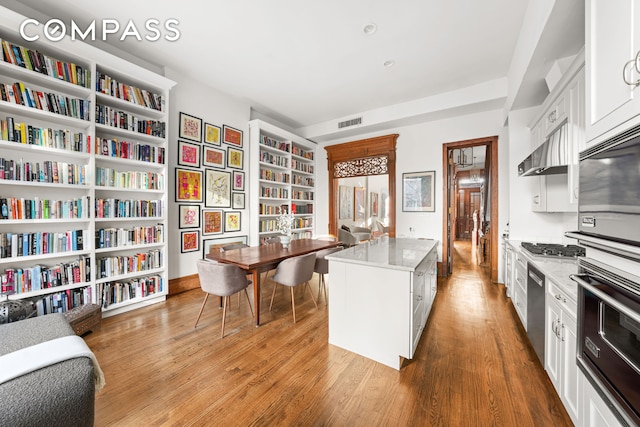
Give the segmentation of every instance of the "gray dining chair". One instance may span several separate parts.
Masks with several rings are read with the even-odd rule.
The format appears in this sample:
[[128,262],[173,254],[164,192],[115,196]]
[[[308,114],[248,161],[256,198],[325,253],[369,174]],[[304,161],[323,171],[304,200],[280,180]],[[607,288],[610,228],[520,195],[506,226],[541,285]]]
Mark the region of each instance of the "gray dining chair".
[[328,274],[328,267],[329,261],[324,257],[326,256],[339,251],[343,250],[343,247],[336,247],[323,250],[316,252],[316,258],[314,270],[315,273],[318,273],[319,277],[318,284],[318,294],[317,301],[320,301],[321,292],[324,292],[325,302],[328,302],[327,297],[326,285],[325,278],[325,274]]
[[270,244],[277,243],[281,243],[281,240],[279,236],[275,236],[275,237],[268,238],[264,240],[264,244]]
[[201,289],[205,292],[205,297],[195,323],[194,328],[196,327],[206,304],[209,294],[223,297],[223,308],[221,338],[224,338],[224,331],[228,301],[229,296],[244,290],[250,309],[253,319],[253,311],[247,290],[247,287],[252,283],[247,278],[246,273],[241,269],[234,265],[210,262],[201,259],[197,261],[197,267]]
[[294,287],[302,284],[306,286],[317,309],[317,303],[309,286],[309,282],[313,276],[316,258],[315,253],[310,253],[305,255],[289,258],[282,261],[277,266],[275,274],[270,279],[275,282],[269,310],[271,311],[275,294],[277,288],[277,284],[281,284],[290,288],[293,315],[294,323],[296,323],[295,302],[294,293]]

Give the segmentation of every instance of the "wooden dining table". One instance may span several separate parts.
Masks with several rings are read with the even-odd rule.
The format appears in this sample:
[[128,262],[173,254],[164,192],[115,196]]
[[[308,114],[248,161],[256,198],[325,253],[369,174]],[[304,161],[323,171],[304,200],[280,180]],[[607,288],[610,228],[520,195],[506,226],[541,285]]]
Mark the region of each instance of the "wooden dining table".
[[221,252],[210,253],[206,255],[207,259],[223,263],[236,265],[248,273],[252,275],[252,281],[254,285],[254,294],[255,322],[256,326],[260,326],[260,276],[262,272],[268,271],[276,267],[282,261],[288,258],[303,255],[321,250],[339,246],[341,243],[337,241],[333,241],[309,239],[299,239],[291,241],[288,248],[284,248],[281,243],[274,243],[258,246],[248,247]]

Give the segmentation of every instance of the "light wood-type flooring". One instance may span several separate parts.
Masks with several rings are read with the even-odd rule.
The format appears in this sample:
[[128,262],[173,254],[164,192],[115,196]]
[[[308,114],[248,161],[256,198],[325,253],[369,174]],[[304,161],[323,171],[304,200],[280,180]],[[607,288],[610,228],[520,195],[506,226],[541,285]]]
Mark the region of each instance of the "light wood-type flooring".
[[[210,298],[197,328],[193,327],[203,296],[200,290],[189,291],[169,298],[166,302],[102,320],[102,328],[84,337],[97,357],[106,376],[106,387],[96,396],[96,426],[323,426],[557,426],[572,425],[526,337],[503,286],[490,284],[485,271],[477,266],[469,251],[470,241],[455,244],[455,274],[447,280],[440,280],[435,304],[413,360],[406,361],[400,372],[328,344],[327,310],[324,298],[316,310],[308,294],[297,293],[297,324],[293,323],[289,295],[283,288],[278,290],[273,313],[268,312],[271,282],[263,288],[263,326],[255,328],[245,299],[238,310],[236,296],[227,317],[226,337],[220,338],[221,311],[216,298]],[[313,289],[317,291],[317,281],[314,277]]]

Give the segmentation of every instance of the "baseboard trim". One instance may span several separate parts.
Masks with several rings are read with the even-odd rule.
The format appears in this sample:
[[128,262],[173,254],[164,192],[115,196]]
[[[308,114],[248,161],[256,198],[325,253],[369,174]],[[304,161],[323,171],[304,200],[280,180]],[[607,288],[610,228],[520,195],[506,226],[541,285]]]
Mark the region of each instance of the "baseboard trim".
[[200,287],[200,284],[198,274],[195,274],[187,276],[173,279],[169,279],[169,295],[173,295],[190,290],[195,289]]

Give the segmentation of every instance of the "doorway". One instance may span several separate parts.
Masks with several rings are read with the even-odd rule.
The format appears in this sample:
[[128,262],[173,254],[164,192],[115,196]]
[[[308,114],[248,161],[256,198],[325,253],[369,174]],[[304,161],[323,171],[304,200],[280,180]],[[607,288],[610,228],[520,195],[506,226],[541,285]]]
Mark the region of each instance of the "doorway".
[[[383,136],[329,146],[325,147],[328,162],[329,216],[328,232],[334,236],[338,235],[340,212],[340,178],[361,177],[376,175],[386,175],[388,183],[385,193],[380,196],[385,196],[385,205],[390,207],[386,215],[388,232],[389,237],[395,237],[396,166],[396,142],[399,134],[392,134]],[[364,200],[367,201],[366,190]]]
[[443,211],[443,270],[445,276],[451,275],[454,267],[454,250],[472,251],[466,257],[474,260],[478,265],[487,269],[492,282],[497,282],[498,272],[497,261],[498,177],[498,163],[497,136],[460,141],[443,144],[443,206],[447,207]]

